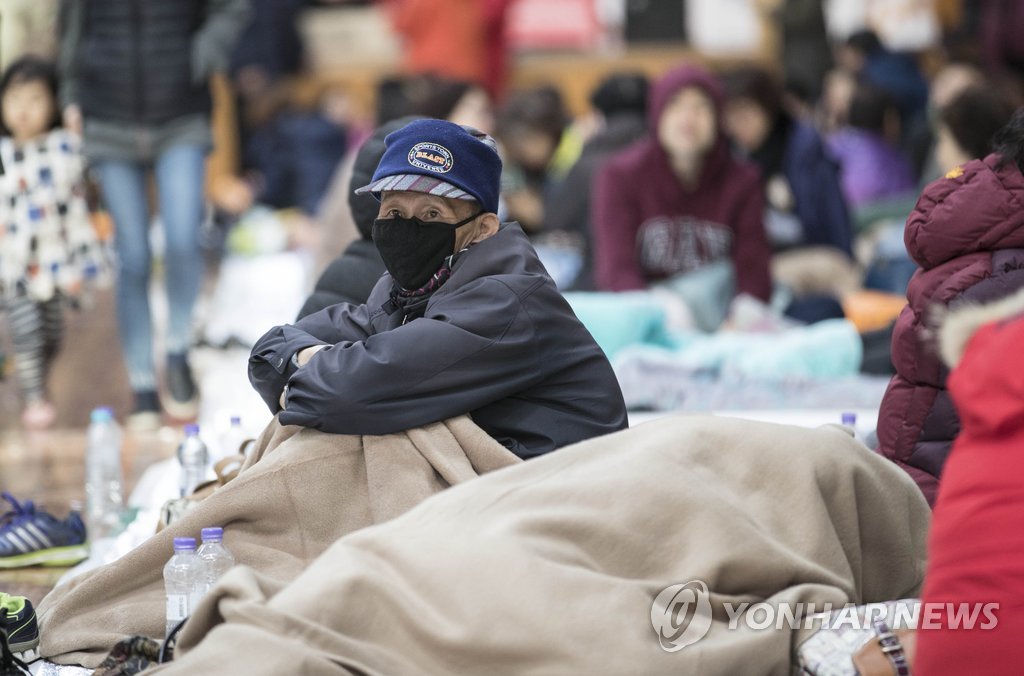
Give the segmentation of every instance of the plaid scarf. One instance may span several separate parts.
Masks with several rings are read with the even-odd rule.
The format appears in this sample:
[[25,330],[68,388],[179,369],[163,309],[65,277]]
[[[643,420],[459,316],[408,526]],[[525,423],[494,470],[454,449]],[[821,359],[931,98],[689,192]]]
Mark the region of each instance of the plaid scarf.
[[451,275],[453,265],[468,247],[452,255],[446,257],[442,265],[426,284],[415,290],[406,290],[394,284],[390,293],[391,301],[402,310],[405,317],[404,323],[423,316],[428,299],[448,280]]

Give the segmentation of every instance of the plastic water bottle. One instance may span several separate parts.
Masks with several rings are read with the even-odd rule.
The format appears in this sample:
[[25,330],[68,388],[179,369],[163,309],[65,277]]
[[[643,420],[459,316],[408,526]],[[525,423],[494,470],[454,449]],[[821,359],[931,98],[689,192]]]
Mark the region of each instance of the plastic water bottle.
[[166,637],[183,620],[191,614],[194,606],[193,602],[205,583],[204,566],[203,561],[196,555],[196,539],[189,537],[174,538],[174,554],[164,567],[163,574],[166,596]]
[[247,436],[241,425],[241,418],[238,416],[232,416],[230,420],[230,426],[220,437],[219,442],[219,457],[222,458],[240,453],[240,449],[243,442],[247,441]]
[[857,426],[857,416],[855,412],[843,412],[841,415],[841,424],[851,430],[855,439],[865,444],[864,432]]
[[219,527],[208,527],[201,530],[202,542],[197,554],[204,563],[205,579],[204,594],[213,586],[222,575],[235,565],[235,560],[232,554],[223,544],[223,529]]
[[185,438],[177,449],[177,455],[180,465],[180,491],[182,497],[189,495],[205,478],[209,458],[207,448],[199,436],[199,426],[194,424],[185,425]]
[[87,436],[86,465],[86,519],[89,536],[93,540],[110,536],[119,524],[123,507],[121,454],[123,434],[109,407],[101,407],[92,411]]

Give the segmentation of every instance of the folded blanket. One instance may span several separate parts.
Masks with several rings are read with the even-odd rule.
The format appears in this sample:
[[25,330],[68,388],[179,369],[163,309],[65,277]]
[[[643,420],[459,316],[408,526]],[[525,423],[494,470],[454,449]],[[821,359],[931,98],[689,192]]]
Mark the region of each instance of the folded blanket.
[[[730,630],[724,603],[798,601],[835,604],[872,602],[915,595],[922,580],[929,511],[918,489],[904,473],[832,425],[815,430],[711,417],[671,417],[570,447],[441,492],[398,518],[342,538],[285,587],[246,567],[235,567],[217,585],[182,631],[179,659],[154,671],[162,675],[206,673],[398,674],[509,673],[584,674],[790,674],[791,656],[799,631],[769,629],[757,631],[744,622]],[[673,653],[665,650],[652,622],[665,619],[654,602],[667,587],[697,581],[707,586],[712,616],[706,637]]]
[[451,485],[475,478],[478,474],[522,462],[473,423],[468,415],[403,433],[383,436],[340,436],[297,427],[282,427],[275,421],[267,427],[238,477],[219,489],[180,520],[117,561],[88,572],[55,588],[38,606],[42,655],[55,662],[95,667],[117,641],[137,633],[162,639],[166,625],[162,568],[173,552],[173,537],[194,536],[205,526],[224,526],[224,543],[250,574],[258,574],[266,585],[284,586],[343,535],[396,516]]

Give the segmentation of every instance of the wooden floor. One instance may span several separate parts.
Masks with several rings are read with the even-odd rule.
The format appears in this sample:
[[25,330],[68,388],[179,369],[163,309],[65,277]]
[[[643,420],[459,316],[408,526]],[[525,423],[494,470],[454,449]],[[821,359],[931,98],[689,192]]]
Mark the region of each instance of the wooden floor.
[[[0,490],[9,492],[20,500],[33,500],[37,506],[63,518],[71,507],[80,507],[84,500],[85,430],[91,408],[110,404],[121,419],[130,410],[131,398],[118,343],[112,295],[108,292],[98,296],[95,308],[85,312],[68,312],[64,348],[54,364],[49,383],[52,400],[58,410],[58,419],[54,429],[43,432],[27,433],[19,427],[20,403],[12,373],[0,383]],[[123,458],[127,495],[143,472],[151,463],[169,457],[173,452],[175,435],[151,433],[142,435],[126,435]],[[28,568],[11,571],[0,571],[0,591],[24,595],[36,604],[64,571],[60,569]],[[10,354],[6,330],[0,344]],[[7,511],[7,502],[0,502],[0,514]]]

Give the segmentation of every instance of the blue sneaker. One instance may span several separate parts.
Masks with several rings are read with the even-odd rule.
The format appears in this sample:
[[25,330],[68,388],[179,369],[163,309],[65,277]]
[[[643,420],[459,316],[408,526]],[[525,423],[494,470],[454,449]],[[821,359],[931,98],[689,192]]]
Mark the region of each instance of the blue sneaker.
[[12,510],[0,517],[0,569],[16,568],[36,565],[51,566],[71,566],[87,558],[86,529],[79,515],[74,511],[63,521],[44,511],[37,511],[31,500],[20,504],[10,493],[2,492],[2,497],[12,505]]

